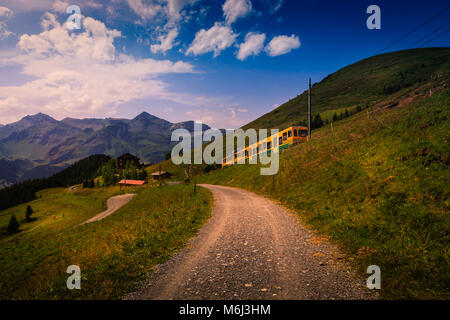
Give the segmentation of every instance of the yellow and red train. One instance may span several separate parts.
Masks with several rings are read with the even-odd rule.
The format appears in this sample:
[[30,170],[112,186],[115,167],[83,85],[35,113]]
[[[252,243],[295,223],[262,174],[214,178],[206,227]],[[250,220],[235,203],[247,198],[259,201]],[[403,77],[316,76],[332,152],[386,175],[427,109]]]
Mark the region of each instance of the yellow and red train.
[[303,126],[291,126],[281,131],[277,134],[270,136],[255,143],[241,150],[236,150],[233,155],[229,155],[222,160],[222,168],[228,166],[232,165],[241,161],[252,160],[254,157],[264,153],[281,150],[287,148],[288,146],[297,144],[308,140],[308,128]]

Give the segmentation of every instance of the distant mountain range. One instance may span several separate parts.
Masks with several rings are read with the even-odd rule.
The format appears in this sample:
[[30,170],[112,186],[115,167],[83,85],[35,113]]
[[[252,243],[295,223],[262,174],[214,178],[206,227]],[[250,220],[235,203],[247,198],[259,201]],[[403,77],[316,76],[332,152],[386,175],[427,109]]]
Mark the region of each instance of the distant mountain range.
[[[14,123],[0,126],[0,187],[31,178],[46,177],[59,171],[78,160],[94,154],[103,154],[115,157],[127,152],[134,154],[146,163],[163,160],[173,144],[170,140],[172,131],[178,128],[184,128],[193,133],[194,122],[190,121],[178,123],[172,123],[144,112],[133,119],[82,119],[66,118],[60,121],[41,113],[25,117]],[[208,125],[203,125],[204,130],[209,129]]]

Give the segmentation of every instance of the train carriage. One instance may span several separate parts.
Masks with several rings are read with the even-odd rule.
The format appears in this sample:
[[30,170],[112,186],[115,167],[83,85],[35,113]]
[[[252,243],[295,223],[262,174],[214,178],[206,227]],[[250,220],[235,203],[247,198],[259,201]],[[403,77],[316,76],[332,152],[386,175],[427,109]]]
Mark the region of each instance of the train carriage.
[[292,126],[281,131],[277,135],[272,135],[253,144],[239,151],[236,150],[233,154],[222,159],[222,167],[230,166],[236,163],[250,161],[256,156],[261,154],[280,151],[292,145],[307,141],[308,137],[308,128],[303,126]]

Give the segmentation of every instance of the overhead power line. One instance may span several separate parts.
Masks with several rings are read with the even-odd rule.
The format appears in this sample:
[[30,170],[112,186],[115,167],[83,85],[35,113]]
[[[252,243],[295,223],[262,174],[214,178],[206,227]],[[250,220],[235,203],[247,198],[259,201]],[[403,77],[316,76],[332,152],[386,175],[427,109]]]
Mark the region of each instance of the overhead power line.
[[450,31],[450,27],[448,28],[436,36],[429,40],[424,43],[423,43],[419,46],[422,47],[431,42],[435,40],[443,35],[449,31]]
[[447,21],[447,22],[435,29],[421,38],[410,45],[409,48],[411,48],[415,46],[417,44],[421,42],[427,38],[431,35],[437,32],[444,27],[446,27],[450,22],[450,21]]
[[440,11],[436,14],[431,17],[421,24],[414,28],[410,31],[405,34],[398,39],[391,43],[387,46],[375,54],[379,54],[391,47],[399,42],[404,39],[411,34],[415,32],[419,29],[433,20],[445,12],[450,8],[450,6],[448,6]]

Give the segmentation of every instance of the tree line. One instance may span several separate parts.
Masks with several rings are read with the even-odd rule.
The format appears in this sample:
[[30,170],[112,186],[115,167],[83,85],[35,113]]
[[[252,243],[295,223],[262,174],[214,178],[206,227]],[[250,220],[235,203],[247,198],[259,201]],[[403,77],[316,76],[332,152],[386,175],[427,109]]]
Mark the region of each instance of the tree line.
[[110,157],[105,155],[93,155],[79,161],[58,173],[47,178],[28,180],[0,190],[0,211],[17,205],[23,203],[31,201],[36,199],[36,193],[41,190],[48,188],[61,187],[67,187],[73,185],[82,183],[87,180],[93,179],[97,176],[99,168],[111,160],[115,160]]

